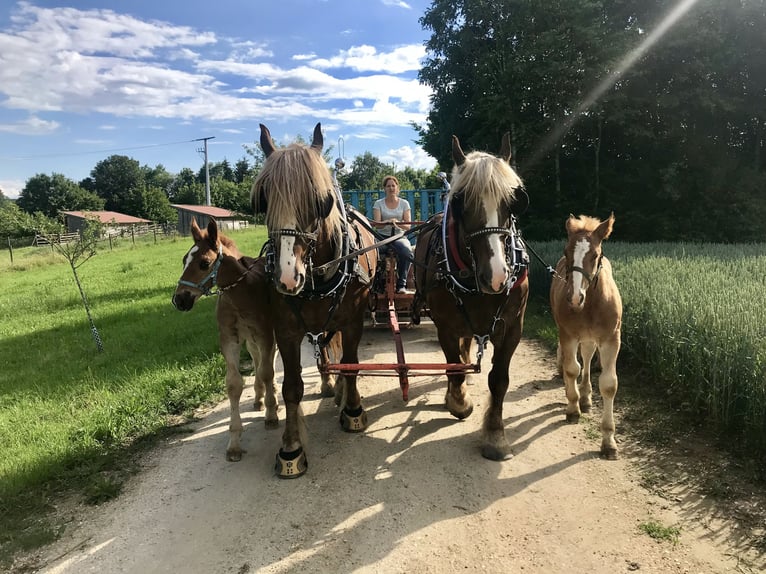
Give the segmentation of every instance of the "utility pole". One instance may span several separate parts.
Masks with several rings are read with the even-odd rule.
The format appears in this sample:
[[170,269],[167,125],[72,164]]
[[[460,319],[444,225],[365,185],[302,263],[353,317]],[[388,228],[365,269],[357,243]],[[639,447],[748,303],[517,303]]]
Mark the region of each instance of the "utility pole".
[[203,141],[204,145],[203,150],[196,150],[199,152],[204,152],[205,174],[205,183],[206,193],[205,206],[211,206],[210,181],[209,173],[208,154],[208,140],[216,138],[213,136],[208,136],[210,137],[200,138],[191,141]]

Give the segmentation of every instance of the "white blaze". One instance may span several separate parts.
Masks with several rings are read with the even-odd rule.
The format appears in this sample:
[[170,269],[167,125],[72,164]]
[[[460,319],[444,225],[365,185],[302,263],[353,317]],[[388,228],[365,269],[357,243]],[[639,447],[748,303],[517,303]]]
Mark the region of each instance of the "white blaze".
[[[492,273],[491,287],[496,292],[501,291],[508,279],[508,270],[504,254],[503,236],[493,233],[488,236],[489,246],[492,252],[492,256],[489,263]],[[484,204],[487,215],[487,227],[499,227],[498,213],[497,209],[487,209],[488,205]]]
[[[575,307],[579,307],[585,300],[585,294],[587,285],[583,285],[583,276],[582,272],[573,269],[572,274],[572,281],[573,289],[570,304]],[[574,245],[573,260],[573,266],[582,269],[585,257],[590,249],[589,243],[586,239],[582,239]]]
[[294,254],[295,237],[286,235],[282,235],[280,238],[279,260],[278,264],[280,281],[287,291],[292,291],[298,288],[298,273],[296,267],[298,263]]
[[200,249],[196,245],[191,248],[186,257],[184,263],[184,267],[183,272],[186,272],[193,260],[195,253]]

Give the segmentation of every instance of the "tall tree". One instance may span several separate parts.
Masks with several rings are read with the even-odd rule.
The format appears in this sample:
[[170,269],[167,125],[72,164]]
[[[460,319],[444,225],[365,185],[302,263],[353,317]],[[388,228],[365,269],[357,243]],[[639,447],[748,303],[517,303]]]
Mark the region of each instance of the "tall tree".
[[99,162],[90,173],[96,193],[105,200],[105,206],[107,210],[120,212],[132,215],[138,215],[142,208],[142,199],[141,192],[144,187],[144,173],[138,161],[123,155],[113,155],[108,158]]
[[62,210],[99,210],[104,208],[104,200],[94,194],[83,189],[74,182],[58,172],[50,175],[44,174],[38,174],[32,177],[27,181],[18,198],[17,204],[20,208],[29,213],[40,212],[46,216],[52,218],[58,218]]

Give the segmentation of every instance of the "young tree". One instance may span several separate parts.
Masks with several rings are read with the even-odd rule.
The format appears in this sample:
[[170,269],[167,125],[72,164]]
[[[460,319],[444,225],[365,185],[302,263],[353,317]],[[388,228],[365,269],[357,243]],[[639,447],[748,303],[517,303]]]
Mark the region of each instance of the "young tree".
[[70,266],[83,303],[95,343],[99,352],[103,352],[103,344],[91,314],[90,307],[77,271],[79,267],[96,254],[97,242],[102,234],[102,226],[98,221],[88,219],[81,230],[79,240],[65,243],[59,243],[51,232],[41,232],[57,252],[66,259]]

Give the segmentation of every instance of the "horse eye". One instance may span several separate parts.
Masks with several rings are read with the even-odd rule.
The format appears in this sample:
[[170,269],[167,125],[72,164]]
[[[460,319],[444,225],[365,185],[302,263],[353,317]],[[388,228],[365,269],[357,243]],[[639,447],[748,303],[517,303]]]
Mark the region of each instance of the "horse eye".
[[202,260],[200,263],[200,267],[202,270],[206,270],[209,269],[210,265],[210,262],[206,260]]

